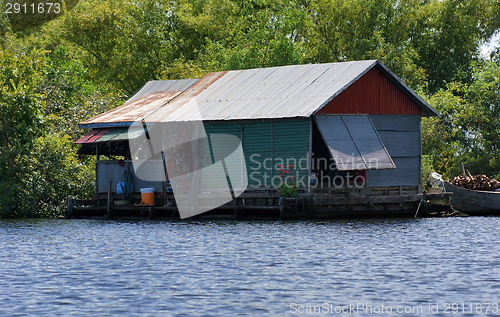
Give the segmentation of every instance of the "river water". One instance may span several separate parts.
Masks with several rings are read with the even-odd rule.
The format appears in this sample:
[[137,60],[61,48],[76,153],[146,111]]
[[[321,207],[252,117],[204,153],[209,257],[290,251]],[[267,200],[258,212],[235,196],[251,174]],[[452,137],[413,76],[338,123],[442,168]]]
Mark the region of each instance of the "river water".
[[52,219],[30,220],[0,220],[0,316],[175,316],[292,316],[296,315],[323,316],[423,315],[434,316],[500,316],[500,217],[470,217],[466,218],[393,219],[322,222],[202,222],[67,220]]

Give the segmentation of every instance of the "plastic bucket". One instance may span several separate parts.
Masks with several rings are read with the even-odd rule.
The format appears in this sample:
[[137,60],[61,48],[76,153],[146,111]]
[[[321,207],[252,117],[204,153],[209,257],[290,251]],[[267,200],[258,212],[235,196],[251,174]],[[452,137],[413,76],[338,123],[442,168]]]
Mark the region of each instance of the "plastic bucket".
[[311,185],[315,185],[317,181],[316,173],[311,173],[310,182]]
[[141,193],[141,199],[143,204],[150,205],[154,205],[154,193],[155,189],[153,188],[142,188],[140,189]]

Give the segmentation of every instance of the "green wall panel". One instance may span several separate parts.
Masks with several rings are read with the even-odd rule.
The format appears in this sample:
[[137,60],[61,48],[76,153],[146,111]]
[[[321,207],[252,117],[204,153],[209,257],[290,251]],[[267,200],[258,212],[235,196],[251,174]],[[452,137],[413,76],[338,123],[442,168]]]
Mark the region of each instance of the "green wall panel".
[[[293,119],[291,120],[277,120],[274,122],[273,137],[273,148],[274,164],[275,170],[282,162],[286,165],[290,164],[294,165],[292,172],[298,182],[299,187],[303,186],[307,187],[308,181],[308,168],[307,161],[309,149],[309,133],[310,123],[309,119]],[[275,183],[278,179],[276,177],[274,181]]]
[[270,179],[272,166],[271,155],[271,121],[259,121],[246,121],[243,125],[243,146],[245,157],[249,186],[270,186]]
[[[212,142],[214,137],[211,135],[218,134],[229,134],[240,138],[240,134],[241,126],[240,122],[222,122],[218,123],[204,123],[205,131]],[[202,187],[209,188],[227,188],[227,182],[217,174],[217,175],[212,173],[220,173],[215,169],[202,169]],[[217,150],[214,156],[215,163],[216,162],[224,159],[227,169],[236,170],[241,170],[241,166],[239,158],[241,155],[240,151],[232,155],[238,155],[238,160],[232,160],[225,157],[217,157]],[[219,149],[222,145],[223,153],[229,153],[234,151],[233,144],[218,144]],[[241,178],[237,179],[231,179],[231,183],[233,187],[241,187]],[[212,164],[211,160],[206,159],[202,163],[202,167],[206,167]],[[204,154],[208,151],[206,144],[202,150]],[[223,147],[227,145],[227,149]]]
[[[217,134],[229,134],[240,138],[242,130],[242,143],[247,172],[248,185],[252,187],[277,185],[279,181],[278,165],[294,165],[292,171],[297,180],[302,180],[302,186],[307,186],[309,139],[309,119],[288,119],[284,120],[260,120],[229,122],[215,122],[205,123],[205,130],[208,135]],[[226,186],[219,177],[215,177],[214,172],[204,169],[202,173],[202,185],[212,188],[222,188]],[[200,152],[202,157],[210,157],[208,143],[200,144]],[[225,160],[228,168],[242,169],[237,160]],[[207,167],[212,164],[211,159],[206,159],[201,163],[202,167]],[[233,187],[237,187],[241,181],[241,177],[235,180],[231,179]],[[215,157],[215,161],[222,159]]]

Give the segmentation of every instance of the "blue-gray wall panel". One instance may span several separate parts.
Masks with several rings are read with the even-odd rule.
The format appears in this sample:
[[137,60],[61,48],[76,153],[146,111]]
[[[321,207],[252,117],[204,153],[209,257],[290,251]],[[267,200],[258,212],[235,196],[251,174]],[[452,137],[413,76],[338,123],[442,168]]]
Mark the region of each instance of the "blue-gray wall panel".
[[420,123],[421,117],[418,115],[369,115],[377,131],[420,131]]
[[419,131],[378,131],[379,135],[391,157],[401,157],[420,156],[420,135]]
[[421,117],[417,115],[371,115],[370,117],[379,135],[387,149],[396,166],[396,170],[391,170],[367,171],[367,187],[396,186],[418,186],[420,182],[421,154],[421,133],[420,127]]
[[407,158],[392,158],[397,168],[392,170],[371,170],[367,171],[367,175],[366,186],[369,187],[398,186],[417,186],[420,181],[420,157],[409,157]]

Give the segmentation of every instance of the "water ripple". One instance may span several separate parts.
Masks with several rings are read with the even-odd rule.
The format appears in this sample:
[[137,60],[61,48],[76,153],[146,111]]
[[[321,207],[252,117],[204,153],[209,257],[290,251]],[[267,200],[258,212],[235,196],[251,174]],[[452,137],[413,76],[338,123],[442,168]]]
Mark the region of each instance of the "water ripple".
[[[267,316],[293,315],[295,305],[307,306],[364,304],[392,306],[404,305],[428,307],[437,303],[442,306],[437,315],[424,310],[423,315],[444,316],[444,303],[459,303],[500,302],[500,262],[499,258],[500,218],[397,219],[323,222],[194,222],[66,220],[0,220],[0,315],[13,316],[111,316],[122,314],[129,316]],[[365,311],[357,312],[359,316],[371,315]]]

